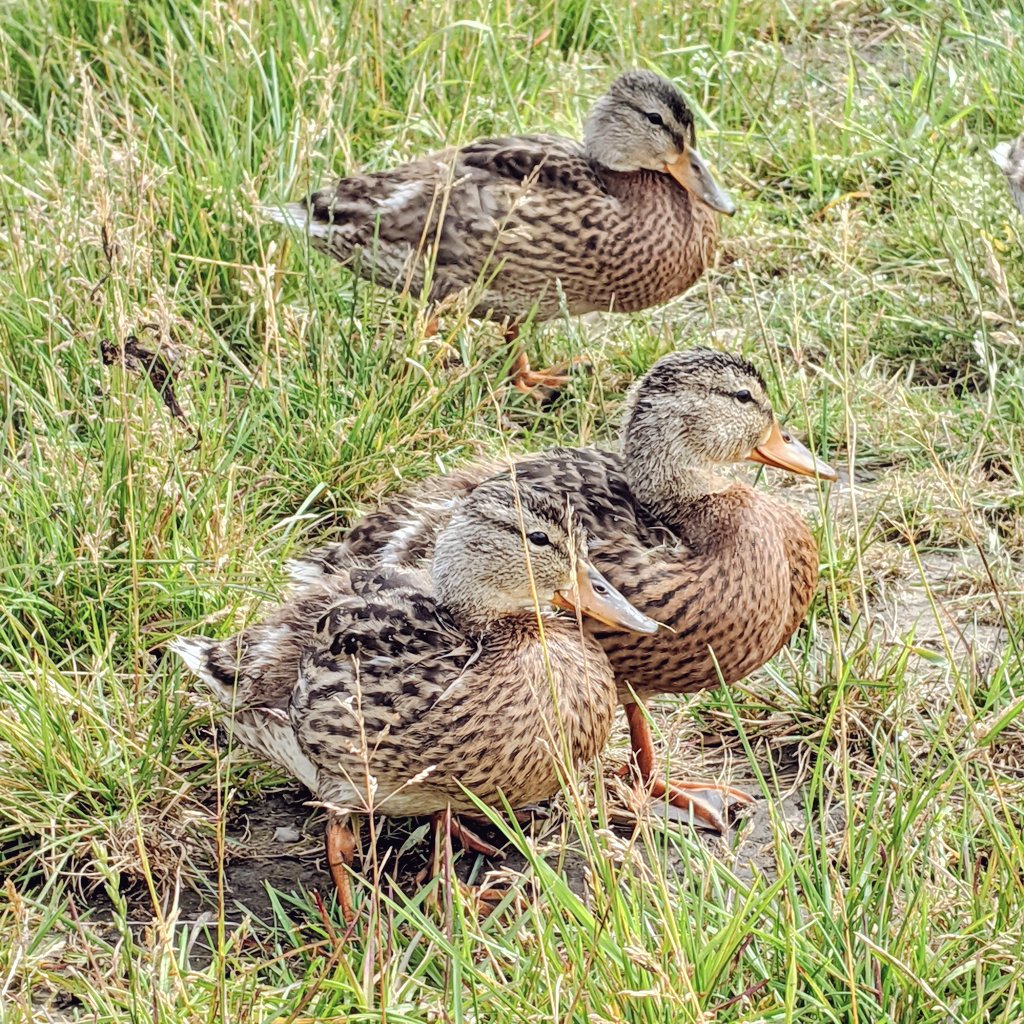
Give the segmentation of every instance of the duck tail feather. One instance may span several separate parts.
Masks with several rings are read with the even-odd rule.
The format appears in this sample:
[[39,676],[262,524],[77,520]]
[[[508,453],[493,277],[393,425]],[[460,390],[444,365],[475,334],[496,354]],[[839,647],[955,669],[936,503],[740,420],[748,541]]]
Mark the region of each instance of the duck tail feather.
[[286,561],[284,568],[291,583],[296,586],[305,586],[311,584],[321,583],[328,577],[329,573],[322,560],[309,556],[301,556]]
[[999,168],[1005,172],[1010,168],[1010,157],[1012,145],[1011,142],[1005,141],[999,143],[989,151],[989,155]]
[[308,207],[305,203],[295,202],[282,205],[264,205],[260,207],[261,216],[266,220],[297,230],[305,232],[310,227],[310,212]]
[[220,642],[206,637],[179,637],[171,643],[170,648],[184,663],[188,670],[200,679],[221,702],[232,703],[236,696],[236,678],[233,672],[227,679],[217,663],[216,653]]
[[178,637],[170,645],[170,649],[182,660],[189,671],[198,676],[203,677],[208,660],[209,653],[216,641],[203,637]]

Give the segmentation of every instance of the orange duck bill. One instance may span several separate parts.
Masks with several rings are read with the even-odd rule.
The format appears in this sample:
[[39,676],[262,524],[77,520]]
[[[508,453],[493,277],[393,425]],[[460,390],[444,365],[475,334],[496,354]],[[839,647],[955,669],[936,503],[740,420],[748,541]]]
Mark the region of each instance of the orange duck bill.
[[640,612],[632,605],[589,563],[581,561],[573,588],[556,592],[552,601],[556,607],[588,616],[604,624],[621,630],[647,634],[653,634],[659,629],[659,623]]
[[665,165],[665,171],[696,198],[711,208],[731,217],[736,211],[736,205],[729,195],[720,187],[703,160],[694,149],[688,148],[671,163]]
[[834,469],[818,458],[800,442],[781,430],[777,421],[773,420],[770,431],[766,439],[749,453],[747,460],[788,471],[799,475],[816,476],[828,481],[836,481],[838,477]]

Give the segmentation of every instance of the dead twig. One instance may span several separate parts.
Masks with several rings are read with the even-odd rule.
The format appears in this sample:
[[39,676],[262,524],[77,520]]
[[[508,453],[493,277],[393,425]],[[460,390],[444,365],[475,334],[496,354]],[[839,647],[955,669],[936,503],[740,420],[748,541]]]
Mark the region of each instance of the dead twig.
[[180,421],[187,431],[196,438],[196,447],[202,438],[190,425],[174,391],[175,374],[168,360],[158,351],[152,351],[142,346],[136,335],[128,335],[121,346],[107,339],[100,340],[101,355],[105,365],[121,365],[127,372],[147,376],[171,416]]

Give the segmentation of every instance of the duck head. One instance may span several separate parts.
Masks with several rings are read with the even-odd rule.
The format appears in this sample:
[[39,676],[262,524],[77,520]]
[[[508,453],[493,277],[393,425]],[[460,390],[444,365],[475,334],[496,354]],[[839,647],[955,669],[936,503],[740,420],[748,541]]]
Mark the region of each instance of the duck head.
[[662,357],[631,389],[627,397],[622,448],[630,484],[639,501],[670,523],[680,502],[707,492],[715,469],[734,462],[751,461],[800,474],[835,481],[837,473],[777,423],[763,379],[753,365],[740,357],[703,348],[695,348]]
[[567,502],[525,487],[517,487],[510,476],[504,474],[479,486],[463,501],[437,539],[432,571],[435,594],[463,626],[482,628],[503,618],[554,614],[555,609],[567,609],[625,631],[654,634],[659,624],[636,610],[593,566],[588,558],[585,531],[570,520]]
[[668,173],[698,201],[719,212],[730,216],[736,211],[735,203],[720,187],[698,152],[693,114],[678,89],[665,78],[647,70],[633,70],[620,75],[593,107],[585,125],[584,142],[588,155],[594,161],[615,171],[632,172],[645,169]]

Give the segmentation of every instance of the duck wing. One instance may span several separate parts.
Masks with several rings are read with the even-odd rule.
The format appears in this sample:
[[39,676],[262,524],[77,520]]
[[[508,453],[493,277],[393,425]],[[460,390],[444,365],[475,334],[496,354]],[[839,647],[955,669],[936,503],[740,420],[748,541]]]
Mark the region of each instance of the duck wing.
[[352,560],[339,556],[327,571],[300,587],[261,621],[222,641],[204,637],[179,638],[170,645],[192,671],[202,679],[221,703],[235,710],[257,708],[284,711],[289,707],[301,662],[307,652],[316,648],[323,630],[332,622],[339,629],[346,616],[360,644],[372,646],[378,627],[387,636],[388,612],[407,618],[414,609],[443,618],[448,629],[454,628],[449,617],[432,601],[429,574],[414,568],[384,567],[372,564],[355,564]]
[[477,283],[490,263],[496,271],[504,246],[518,242],[540,245],[549,231],[551,217],[576,204],[618,207],[578,142],[553,135],[528,135],[483,139],[458,149],[447,149],[391,170],[347,177],[281,209],[267,207],[263,212],[271,219],[307,232],[314,247],[343,262],[357,262],[359,273],[394,287],[422,288],[424,254],[431,248],[435,259],[431,298],[436,300]]
[[[179,638],[171,647],[230,712],[232,733],[245,745],[284,767],[315,792],[320,791],[321,750],[351,749],[354,736],[402,726],[403,721],[432,706],[477,651],[477,645],[465,637],[448,614],[424,588],[424,576],[414,571],[349,567],[295,593],[264,620],[227,639]],[[351,714],[358,707],[358,720]]]
[[[436,538],[449,521],[456,506],[481,483],[511,471],[508,463],[491,459],[424,482],[419,488],[392,498],[354,524],[342,540],[322,545],[288,564],[296,578],[311,582],[342,572],[355,562],[373,562],[390,568],[423,569],[431,562]],[[542,454],[513,464],[518,485],[569,501],[587,531],[592,551],[613,546],[623,535],[644,547],[675,546],[681,539],[636,501],[629,486],[621,456],[596,449],[553,448]]]
[[440,477],[430,478],[412,490],[391,496],[376,510],[365,515],[346,531],[343,539],[322,545],[289,561],[285,567],[295,582],[300,584],[319,583],[326,577],[349,572],[353,565],[386,565],[392,567],[428,567],[436,537],[448,522],[455,505],[470,494],[476,486],[508,468],[508,462],[493,460],[473,464]]
[[309,759],[325,771],[363,771],[370,755],[382,761],[381,771],[402,773],[398,761],[415,755],[403,755],[403,737],[426,716],[438,713],[438,707],[467,667],[480,656],[480,643],[466,635],[433,597],[414,587],[401,587],[332,604],[316,624],[315,636],[303,654],[288,711],[299,742]]

